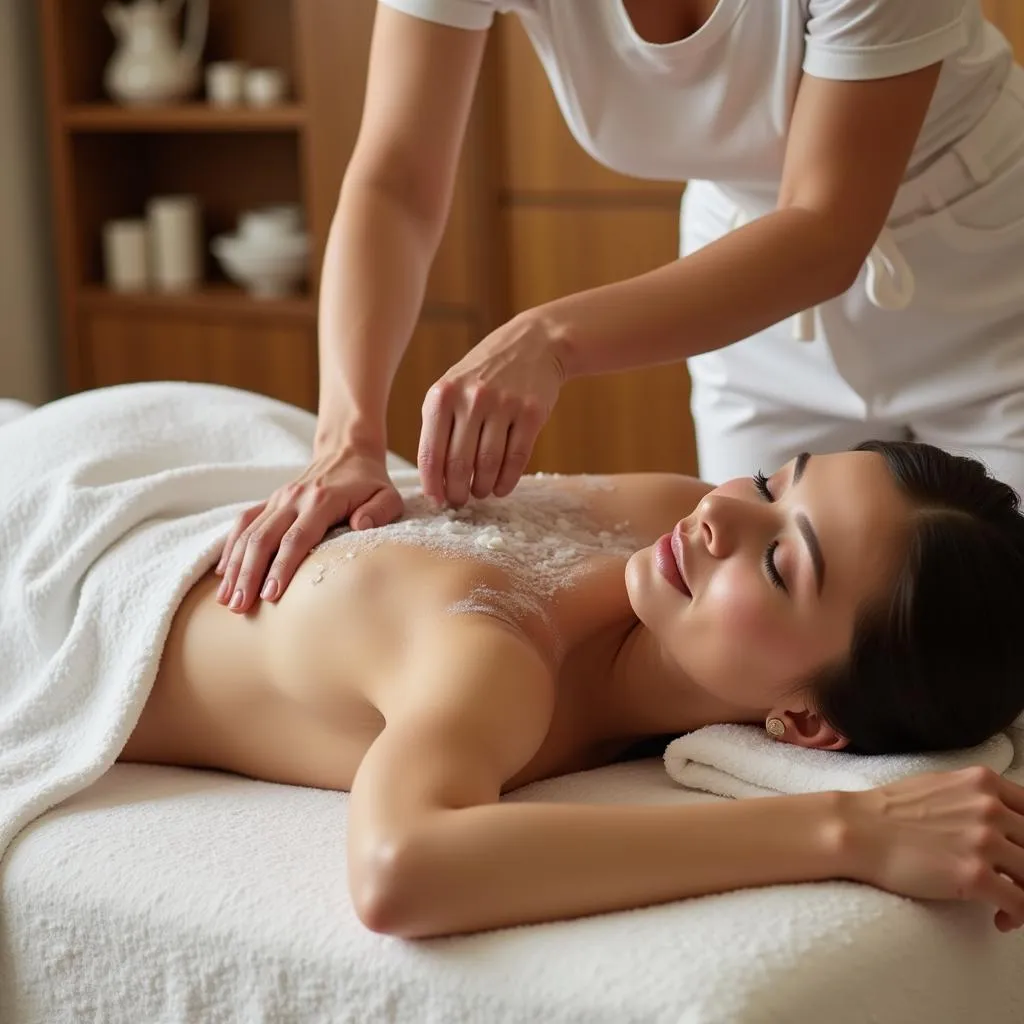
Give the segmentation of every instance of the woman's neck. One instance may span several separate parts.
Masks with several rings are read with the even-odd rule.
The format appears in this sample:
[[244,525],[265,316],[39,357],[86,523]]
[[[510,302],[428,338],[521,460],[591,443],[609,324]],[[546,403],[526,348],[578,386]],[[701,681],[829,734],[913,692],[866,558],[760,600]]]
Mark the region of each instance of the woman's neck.
[[640,738],[656,735],[688,732],[710,724],[757,722],[764,717],[759,710],[739,707],[716,697],[693,682],[668,655],[652,633],[638,621],[626,632],[614,653],[605,693],[601,701],[603,724],[609,735],[618,735],[624,738]]

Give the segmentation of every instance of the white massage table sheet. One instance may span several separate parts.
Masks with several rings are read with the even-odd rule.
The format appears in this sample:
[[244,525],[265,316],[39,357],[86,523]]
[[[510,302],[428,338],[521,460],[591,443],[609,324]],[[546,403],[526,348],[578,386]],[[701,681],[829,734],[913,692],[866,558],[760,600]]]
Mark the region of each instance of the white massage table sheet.
[[[345,794],[259,783],[226,774],[119,764],[95,784],[27,827],[0,866],[0,1020],[14,1024],[73,1022],[332,1022],[446,1022],[752,1024],[983,1021],[987,1024],[1019,1024],[1024,1018],[1024,935],[998,935],[987,910],[963,905],[915,903],[853,883],[830,883],[743,891],[585,919],[426,942],[408,942],[368,932],[353,914],[345,885]],[[718,799],[682,790],[668,778],[660,762],[652,759],[540,783],[507,798],[647,803]]]

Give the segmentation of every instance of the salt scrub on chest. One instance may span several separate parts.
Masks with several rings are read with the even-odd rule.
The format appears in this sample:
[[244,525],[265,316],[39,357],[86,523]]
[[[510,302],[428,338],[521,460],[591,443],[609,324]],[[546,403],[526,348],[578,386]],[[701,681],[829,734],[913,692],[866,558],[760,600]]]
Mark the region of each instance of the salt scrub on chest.
[[506,593],[481,585],[448,610],[454,614],[486,613],[515,624],[536,616],[547,623],[546,602],[559,590],[570,586],[587,558],[599,555],[628,557],[639,545],[628,533],[629,522],[616,523],[612,529],[602,529],[586,511],[592,491],[614,491],[614,485],[600,478],[574,477],[574,488],[552,486],[550,477],[539,475],[522,479],[514,492],[506,498],[471,499],[463,509],[438,509],[417,490],[403,494],[406,509],[400,521],[367,531],[350,531],[346,526],[330,533],[315,551],[319,555],[312,583],[317,584],[341,561],[385,543],[415,545],[452,559],[468,559],[504,568],[512,586]]

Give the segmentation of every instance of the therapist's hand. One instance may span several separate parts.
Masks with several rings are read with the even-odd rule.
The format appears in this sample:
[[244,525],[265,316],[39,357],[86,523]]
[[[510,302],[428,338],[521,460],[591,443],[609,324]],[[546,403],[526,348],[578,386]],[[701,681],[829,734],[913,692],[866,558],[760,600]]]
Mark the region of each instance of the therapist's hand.
[[473,497],[504,496],[514,489],[527,465],[538,434],[552,412],[565,376],[558,350],[560,340],[553,323],[534,310],[518,316],[491,333],[453,367],[428,391],[422,409],[422,426],[418,455],[418,465],[425,494],[440,504],[462,506]]
[[218,595],[219,602],[242,614],[252,607],[259,597],[275,602],[285,591],[299,565],[332,526],[348,519],[355,530],[387,525],[400,515],[404,505],[388,474],[384,457],[359,451],[333,452],[318,453],[302,475],[273,493],[269,499],[242,512],[225,543],[216,572],[224,576]]

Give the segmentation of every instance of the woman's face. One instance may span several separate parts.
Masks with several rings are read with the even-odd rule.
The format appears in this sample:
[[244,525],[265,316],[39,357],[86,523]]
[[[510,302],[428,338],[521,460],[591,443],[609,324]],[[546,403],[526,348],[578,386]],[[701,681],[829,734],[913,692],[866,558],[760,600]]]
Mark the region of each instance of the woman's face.
[[801,455],[768,478],[738,478],[715,489],[668,535],[632,556],[626,568],[627,591],[635,613],[692,683],[732,705],[758,712],[792,705],[794,686],[848,653],[859,608],[885,594],[903,553],[910,508],[880,455],[856,452],[814,456]]

